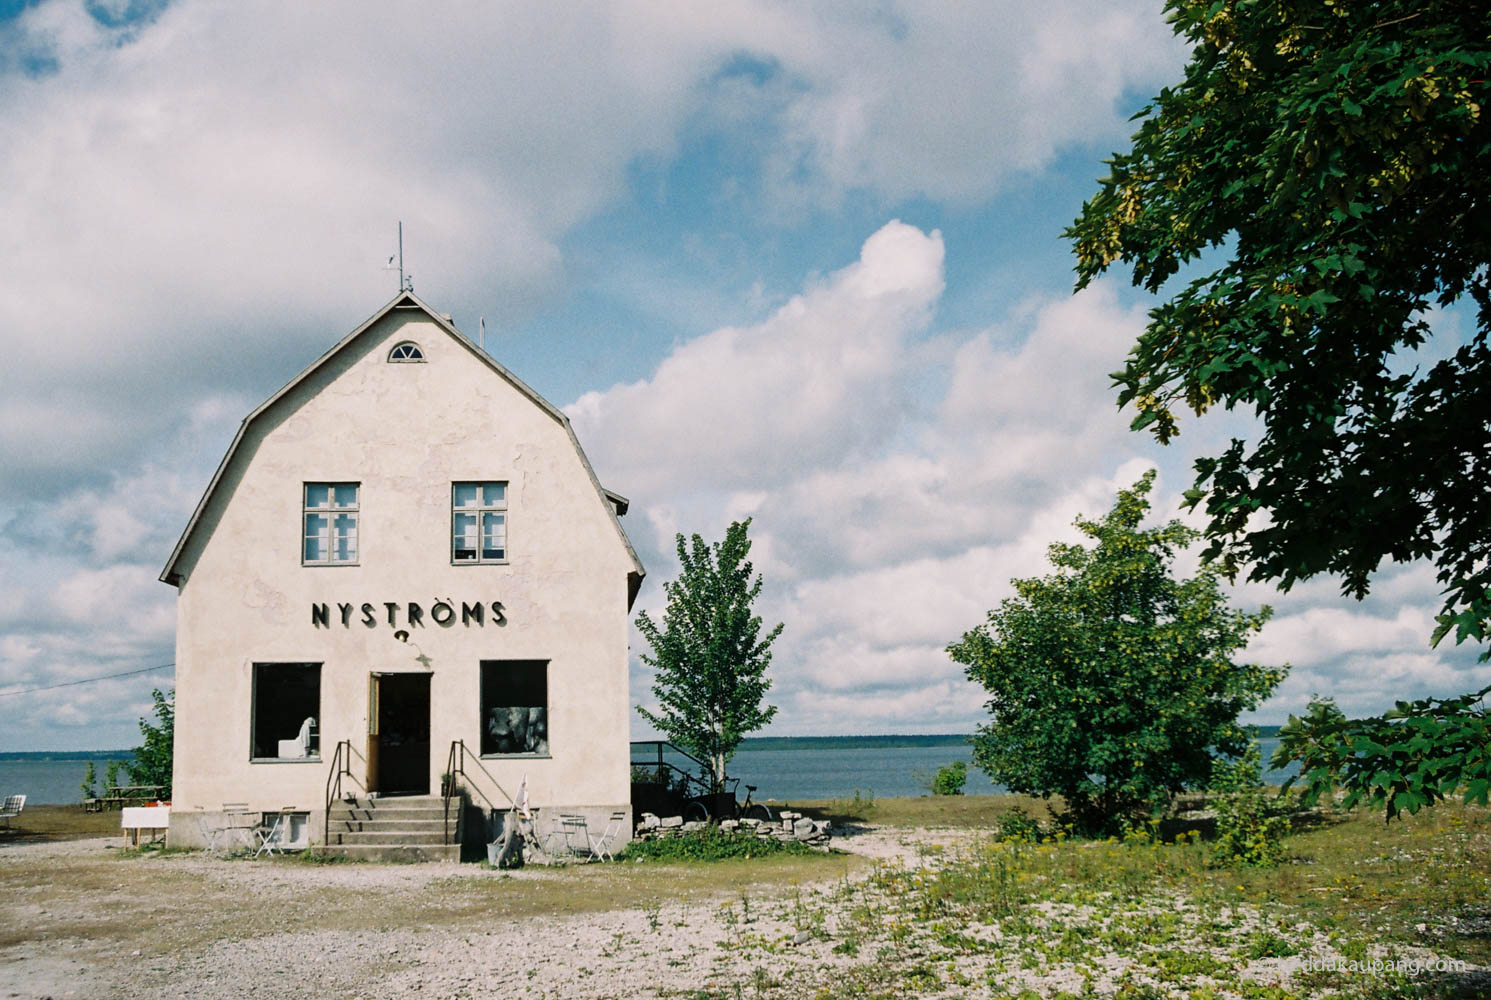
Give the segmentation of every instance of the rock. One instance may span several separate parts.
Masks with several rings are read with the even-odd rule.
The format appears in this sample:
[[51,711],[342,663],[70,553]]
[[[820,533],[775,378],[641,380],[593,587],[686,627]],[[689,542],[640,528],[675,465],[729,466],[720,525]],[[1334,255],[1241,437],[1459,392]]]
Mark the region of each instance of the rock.
[[660,819],[660,827],[665,829],[674,828],[680,828],[684,826],[684,822],[682,816],[671,816]]
[[650,830],[658,828],[661,824],[660,818],[655,814],[645,811],[642,815],[640,824],[643,829]]
[[800,945],[806,943],[810,940],[811,936],[805,929],[797,932],[793,939],[793,943],[796,945]]
[[683,823],[681,829],[683,833],[691,833],[703,829],[707,824],[701,821],[691,821]]
[[749,829],[757,829],[761,824],[761,820],[754,818],[744,818],[739,821],[740,826]]
[[817,828],[815,823],[811,819],[801,818],[795,820],[793,824],[792,830],[795,836],[799,839],[807,839],[817,834]]

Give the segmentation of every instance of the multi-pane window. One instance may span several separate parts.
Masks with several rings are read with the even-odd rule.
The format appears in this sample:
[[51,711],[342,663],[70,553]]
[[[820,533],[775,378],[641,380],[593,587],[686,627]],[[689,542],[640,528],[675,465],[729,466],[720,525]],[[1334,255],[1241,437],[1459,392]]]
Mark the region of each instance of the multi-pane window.
[[507,482],[458,482],[452,484],[452,562],[459,563],[505,562],[507,558]]
[[549,755],[549,741],[547,703],[547,661],[509,660],[481,660],[480,665],[480,689],[482,720],[481,755]]
[[308,565],[356,564],[358,558],[358,541],[359,483],[308,483],[304,486],[303,509],[303,564]]

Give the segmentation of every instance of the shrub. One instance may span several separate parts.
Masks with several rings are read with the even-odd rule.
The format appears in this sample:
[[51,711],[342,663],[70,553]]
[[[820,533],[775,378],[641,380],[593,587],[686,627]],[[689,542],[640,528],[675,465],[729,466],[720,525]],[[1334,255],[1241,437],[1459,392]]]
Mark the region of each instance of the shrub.
[[934,795],[962,795],[967,779],[967,766],[964,761],[958,760],[943,766],[936,772],[932,785]]
[[1042,831],[1040,824],[1035,818],[1029,815],[1021,807],[1016,807],[1001,818],[1000,825],[1000,840],[1036,843],[1041,839]]
[[1213,848],[1212,863],[1219,866],[1272,867],[1282,858],[1282,840],[1289,828],[1289,820],[1276,809],[1276,802],[1260,781],[1260,753],[1256,739],[1243,754],[1234,761],[1218,760],[1214,762],[1209,798],[1217,815],[1217,837]]
[[1207,781],[1214,747],[1224,754],[1242,753],[1248,737],[1236,720],[1241,712],[1256,707],[1282,679],[1285,669],[1234,662],[1234,657],[1270,617],[1270,610],[1247,613],[1230,608],[1219,568],[1203,565],[1195,577],[1181,578],[1174,570],[1176,555],[1198,536],[1178,520],[1155,528],[1141,528],[1150,508],[1153,470],[1119,495],[1113,510],[1097,521],[1079,518],[1075,525],[1094,545],[1054,544],[1048,551],[1054,574],[1012,581],[1016,596],[1003,600],[985,622],[948,648],[951,657],[988,691],[990,719],[973,739],[973,764],[1014,793],[1063,798],[1076,827],[1085,833],[1117,834],[1125,821],[1143,820],[1168,806],[1176,793]]
[[817,853],[810,846],[794,840],[785,841],[757,836],[754,831],[744,832],[725,832],[714,826],[709,826],[688,834],[654,840],[633,840],[616,857],[621,861],[649,860],[654,861],[714,861],[753,858],[773,855]]

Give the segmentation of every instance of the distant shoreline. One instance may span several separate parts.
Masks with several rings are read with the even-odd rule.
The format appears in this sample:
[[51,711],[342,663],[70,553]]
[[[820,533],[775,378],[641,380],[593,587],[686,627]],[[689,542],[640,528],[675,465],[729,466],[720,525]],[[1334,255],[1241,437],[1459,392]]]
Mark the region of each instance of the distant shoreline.
[[[802,749],[819,750],[966,746],[973,735],[961,733],[940,734],[897,734],[818,736],[769,736],[745,738],[740,750],[755,751],[772,751]],[[108,749],[108,750],[18,751],[0,752],[0,760],[9,761],[25,760],[46,761],[129,759],[133,757],[133,749]],[[1258,736],[1265,738],[1277,737],[1280,726],[1256,726]]]
[[11,761],[35,761],[108,760],[113,759],[128,760],[134,758],[134,751],[130,749],[114,749],[110,750],[46,751],[30,751],[0,752],[0,760]]

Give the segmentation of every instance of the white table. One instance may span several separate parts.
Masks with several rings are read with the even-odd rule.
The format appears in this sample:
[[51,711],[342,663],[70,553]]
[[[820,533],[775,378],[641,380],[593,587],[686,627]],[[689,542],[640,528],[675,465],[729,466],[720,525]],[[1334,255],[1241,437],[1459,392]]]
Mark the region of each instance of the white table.
[[[125,807],[121,810],[121,826],[128,842],[132,831],[134,846],[138,847],[141,829],[160,831],[158,835],[163,836],[169,825],[170,805],[157,806]],[[152,833],[152,840],[158,834]]]

